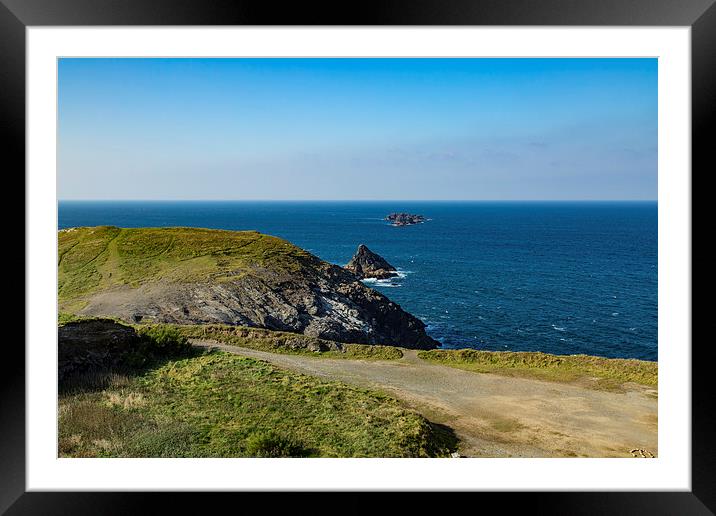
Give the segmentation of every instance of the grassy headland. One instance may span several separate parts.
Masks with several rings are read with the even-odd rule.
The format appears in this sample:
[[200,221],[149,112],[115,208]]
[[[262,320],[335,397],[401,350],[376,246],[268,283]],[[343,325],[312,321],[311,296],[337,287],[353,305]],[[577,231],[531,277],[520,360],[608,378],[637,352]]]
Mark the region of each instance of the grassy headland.
[[113,286],[137,287],[146,282],[165,278],[175,282],[188,282],[208,279],[219,282],[234,278],[256,267],[267,267],[272,270],[295,273],[316,259],[312,255],[282,239],[252,231],[228,231],[197,228],[120,228],[109,225],[87,228],[71,228],[58,232],[59,273],[58,293],[61,304]]
[[337,342],[379,345],[396,345],[418,349],[433,349],[439,344],[425,333],[425,324],[382,294],[360,283],[354,275],[342,267],[325,261],[282,239],[252,231],[234,231],[180,227],[158,228],[119,228],[111,226],[67,228],[58,232],[58,299],[61,312],[79,315],[117,318],[129,323],[194,325],[198,324],[237,325],[313,335]]

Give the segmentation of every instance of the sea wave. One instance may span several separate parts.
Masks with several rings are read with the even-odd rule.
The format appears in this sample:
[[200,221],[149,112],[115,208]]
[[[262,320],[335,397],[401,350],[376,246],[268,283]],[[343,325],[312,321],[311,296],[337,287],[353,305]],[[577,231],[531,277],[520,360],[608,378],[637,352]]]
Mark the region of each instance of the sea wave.
[[403,285],[398,283],[393,283],[392,278],[388,279],[369,278],[365,278],[360,281],[369,286],[374,287],[397,288]]
[[403,285],[400,283],[396,283],[396,281],[406,278],[408,274],[412,274],[413,271],[398,269],[396,271],[397,276],[382,279],[376,278],[365,278],[360,281],[372,287],[397,288]]

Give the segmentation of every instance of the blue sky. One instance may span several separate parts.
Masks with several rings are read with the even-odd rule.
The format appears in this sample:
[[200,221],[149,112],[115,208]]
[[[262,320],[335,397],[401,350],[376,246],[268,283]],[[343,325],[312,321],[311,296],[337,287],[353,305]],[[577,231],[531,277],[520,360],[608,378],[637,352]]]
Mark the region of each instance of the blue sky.
[[657,59],[66,59],[59,60],[58,198],[62,199],[480,199],[490,200],[657,199]]

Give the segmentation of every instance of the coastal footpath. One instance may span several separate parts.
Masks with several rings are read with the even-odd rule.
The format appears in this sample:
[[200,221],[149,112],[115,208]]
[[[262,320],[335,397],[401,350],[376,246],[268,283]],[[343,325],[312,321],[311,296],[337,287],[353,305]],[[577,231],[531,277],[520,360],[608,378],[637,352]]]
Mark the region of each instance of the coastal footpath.
[[539,457],[657,457],[657,365],[653,362],[580,356],[557,356],[540,353],[480,352],[473,350],[419,351],[392,347],[355,344],[330,345],[313,337],[260,329],[215,325],[126,325],[107,319],[80,318],[64,315],[59,323],[60,454],[67,457],[114,456],[210,456]]
[[[535,375],[513,376],[509,367],[495,367],[492,375],[457,369],[423,359],[420,351],[404,350],[402,358],[388,361],[324,359],[298,354],[280,354],[227,344],[217,341],[193,340],[195,345],[264,360],[276,366],[327,380],[339,380],[350,385],[386,392],[434,422],[452,429],[459,439],[458,454],[463,457],[634,457],[641,458],[658,456],[656,386],[629,382],[605,390],[592,383],[587,368],[575,376],[573,382],[539,380],[539,367]],[[492,361],[499,362],[500,354],[495,354]]]

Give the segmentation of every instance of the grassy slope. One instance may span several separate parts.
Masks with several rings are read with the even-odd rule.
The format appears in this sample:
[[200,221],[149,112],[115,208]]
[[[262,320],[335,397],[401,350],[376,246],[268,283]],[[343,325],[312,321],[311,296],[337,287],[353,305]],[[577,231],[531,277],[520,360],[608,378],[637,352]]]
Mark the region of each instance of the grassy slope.
[[286,341],[299,339],[316,340],[315,338],[303,335],[262,329],[252,328],[252,332],[262,336],[258,337],[246,337],[235,334],[245,328],[222,325],[174,325],[181,334],[189,338],[214,340],[231,345],[278,353],[297,354],[328,358],[366,359],[373,360],[393,360],[402,358],[403,354],[400,348],[383,345],[341,344],[345,352],[335,351],[325,351],[317,352],[306,349],[295,349],[286,345]]
[[624,383],[635,383],[656,388],[658,381],[658,363],[654,362],[626,359],[612,359],[583,355],[554,355],[537,352],[494,352],[469,349],[459,350],[441,350],[419,351],[417,356],[431,362],[476,372],[535,378],[548,381],[569,382],[581,381],[592,387],[609,390],[620,390]]
[[195,228],[121,228],[109,226],[64,229],[58,233],[58,294],[62,309],[71,312],[74,307],[79,306],[84,296],[115,286],[127,285],[135,287],[147,282],[163,279],[178,282],[185,282],[206,280],[221,281],[236,275],[249,273],[254,267],[265,267],[280,272],[295,273],[304,268],[317,266],[319,262],[312,255],[284,240],[252,231],[230,231]]
[[59,456],[88,457],[198,457],[285,456],[360,457],[412,457],[445,456],[456,447],[456,438],[444,430],[436,427],[414,412],[404,409],[394,400],[379,393],[281,370],[266,363],[225,353],[212,353],[168,362],[155,369],[135,377],[114,376],[109,387],[99,390],[78,391],[60,396],[59,421]]

